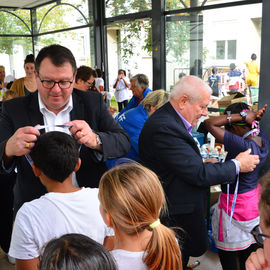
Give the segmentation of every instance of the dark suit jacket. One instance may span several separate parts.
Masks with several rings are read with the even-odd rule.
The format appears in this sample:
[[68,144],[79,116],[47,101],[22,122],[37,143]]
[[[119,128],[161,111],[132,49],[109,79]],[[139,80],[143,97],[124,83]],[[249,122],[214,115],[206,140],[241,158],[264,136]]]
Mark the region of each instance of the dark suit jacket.
[[205,252],[207,247],[207,238],[206,229],[204,225],[204,210],[207,187],[221,183],[235,182],[236,172],[235,164],[231,161],[226,162],[222,164],[203,163],[200,153],[196,143],[185,127],[181,119],[169,102],[168,102],[151,116],[146,122],[140,135],[139,144],[139,158],[142,163],[157,173],[161,180],[167,197],[169,212],[169,216],[178,216],[177,220],[184,220],[177,224],[190,234],[191,243],[193,256],[199,256]]
[[[105,161],[108,159],[119,157],[124,155],[129,151],[130,145],[128,136],[121,127],[111,116],[105,106],[102,97],[99,93],[74,90],[72,95],[73,101],[73,108],[70,114],[70,120],[84,120],[88,123],[92,130],[100,136],[102,143],[103,151],[103,155],[96,151],[82,145],[80,152],[80,157],[82,161],[81,167],[76,174],[77,179],[79,186],[98,187],[100,178],[106,170]],[[18,128],[26,126],[33,126],[44,123],[43,116],[39,109],[38,96],[37,92],[31,95],[14,99],[4,103],[1,117],[0,118],[0,162],[2,159],[6,143],[9,137],[13,135]],[[46,192],[39,179],[34,176],[31,167],[24,156],[14,158],[15,165],[17,166],[18,174],[15,190],[15,206],[20,207],[23,202],[29,201],[38,198]],[[5,173],[1,167],[0,173]]]

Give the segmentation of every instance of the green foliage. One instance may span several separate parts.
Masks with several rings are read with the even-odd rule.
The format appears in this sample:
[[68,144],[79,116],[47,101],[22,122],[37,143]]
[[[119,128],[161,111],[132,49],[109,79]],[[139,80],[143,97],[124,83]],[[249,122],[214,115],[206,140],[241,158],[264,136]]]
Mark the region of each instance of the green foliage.
[[[141,49],[145,51],[151,56],[152,50],[152,21],[148,19],[143,20],[137,20],[130,22],[118,24],[120,31],[118,31],[117,41],[119,45],[120,53],[123,63],[127,64],[133,55],[138,42],[134,40],[143,40]],[[171,22],[166,23],[166,49],[167,61],[172,62],[176,62],[184,64],[185,59],[183,55],[189,48],[189,42],[190,24],[184,17],[190,14],[179,14],[179,21]],[[116,16],[124,14],[146,10],[151,8],[150,1],[140,0],[106,0],[106,10],[109,10],[110,16]],[[166,10],[180,9],[184,7],[180,0],[166,0]],[[183,0],[186,6],[190,8],[190,0]]]
[[[47,16],[44,19],[46,12],[52,7],[56,4],[51,4],[38,8],[36,13],[37,29],[33,29],[33,32],[36,33],[40,27],[40,33],[62,29],[69,27],[70,21],[66,14],[70,14],[75,11],[72,7],[65,5],[57,5],[55,8],[51,9]],[[10,9],[2,9],[0,12],[0,34],[17,35],[31,35],[31,24],[30,11],[17,9],[19,10],[14,11]],[[32,51],[32,43],[30,37],[0,37],[0,53],[13,54],[16,47],[16,45],[22,45],[26,54]],[[57,39],[62,35],[57,34],[55,35],[49,35],[38,37],[44,47],[45,46],[53,43],[57,43]],[[87,0],[76,1],[79,7]],[[69,33],[62,33],[62,34],[71,36],[72,39],[73,35]],[[21,21],[22,19],[27,25],[27,26]],[[41,27],[40,26],[41,22],[44,17]],[[15,17],[16,14],[19,18]]]

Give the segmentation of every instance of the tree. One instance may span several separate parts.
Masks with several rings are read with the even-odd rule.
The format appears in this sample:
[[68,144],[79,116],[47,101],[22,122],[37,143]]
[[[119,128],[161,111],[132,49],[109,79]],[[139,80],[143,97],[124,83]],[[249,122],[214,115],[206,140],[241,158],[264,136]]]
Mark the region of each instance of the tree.
[[[121,56],[121,58],[126,65],[137,50],[134,49],[138,46],[133,40],[142,41],[141,49],[145,51],[150,55],[152,54],[152,21],[148,18],[143,20],[137,20],[130,22],[113,25],[119,27],[120,31],[118,32],[117,41],[119,45]],[[169,61],[181,63],[186,62],[182,56],[189,48],[189,38],[190,24],[185,18],[184,20],[185,14],[183,15],[179,15],[179,21],[166,23],[166,50],[167,60]],[[152,9],[151,1],[139,0],[106,0],[106,13],[112,16],[116,16],[133,12],[137,12]],[[188,8],[190,5],[190,0],[185,0],[181,1],[177,0],[166,0],[166,9],[168,10],[184,8],[183,7],[182,1]]]
[[[31,37],[11,37],[14,35],[32,35],[30,12],[31,11],[27,10],[19,9],[15,11],[11,9],[0,9],[0,30],[1,34],[6,34],[11,35],[10,37],[5,36],[0,38],[0,53],[5,53],[9,55],[13,54],[15,49],[15,45],[20,45],[24,48],[25,54],[32,52],[32,46]],[[41,30],[42,32],[51,31],[57,29],[62,29],[67,28],[68,24],[65,15],[68,10],[60,5],[55,8],[51,10],[47,17],[43,21]],[[37,24],[38,26],[45,14],[53,5],[47,5],[37,9]],[[42,39],[42,43],[46,45],[58,42],[54,37],[50,37],[44,36]],[[36,30],[34,28],[34,33]]]

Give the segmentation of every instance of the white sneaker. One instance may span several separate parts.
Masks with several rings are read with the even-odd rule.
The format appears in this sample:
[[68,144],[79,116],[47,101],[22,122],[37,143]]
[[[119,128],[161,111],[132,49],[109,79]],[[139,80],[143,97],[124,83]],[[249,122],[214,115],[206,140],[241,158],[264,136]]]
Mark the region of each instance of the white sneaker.
[[16,259],[8,255],[7,255],[9,263],[15,265],[16,261]]

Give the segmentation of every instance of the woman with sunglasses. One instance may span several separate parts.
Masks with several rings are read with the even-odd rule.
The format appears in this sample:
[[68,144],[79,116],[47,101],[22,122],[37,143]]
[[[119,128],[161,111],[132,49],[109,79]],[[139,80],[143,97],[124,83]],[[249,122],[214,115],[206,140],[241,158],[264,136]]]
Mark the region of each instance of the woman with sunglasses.
[[[269,141],[265,134],[259,128],[259,121],[262,117],[266,109],[266,105],[258,113],[254,113],[246,103],[235,103],[227,107],[224,115],[207,119],[205,124],[209,132],[215,137],[218,142],[223,143],[227,152],[227,159],[233,159],[241,152],[251,149],[251,153],[259,155],[260,161],[255,170],[249,173],[240,173],[234,184],[221,186],[222,191],[217,204],[213,207],[214,211],[212,217],[212,226],[213,234],[223,270],[234,270],[238,269],[238,262],[240,265],[240,270],[245,269],[245,262],[251,252],[256,250],[258,246],[255,241],[250,232],[255,226],[259,224],[259,214],[258,210],[259,192],[260,187],[257,183],[259,171],[261,167],[267,158]],[[225,129],[221,128],[225,125]]]
[[270,270],[270,183],[269,178],[263,185],[259,204],[260,222],[260,226],[258,225],[250,232],[254,237],[257,243],[262,248],[257,249],[256,252],[252,252],[246,262],[246,270]]

